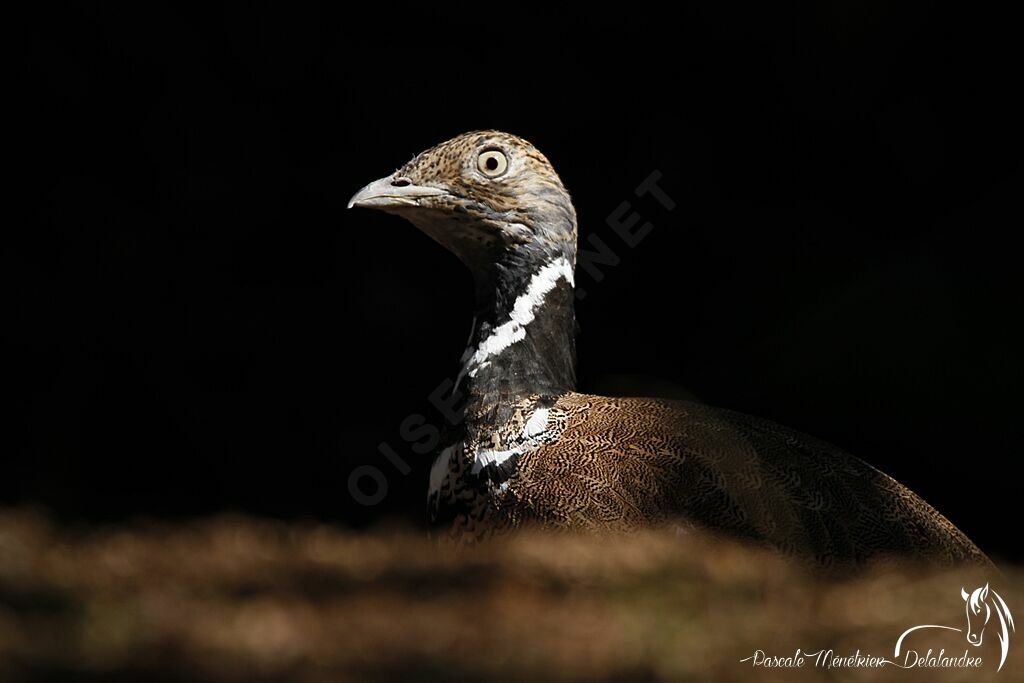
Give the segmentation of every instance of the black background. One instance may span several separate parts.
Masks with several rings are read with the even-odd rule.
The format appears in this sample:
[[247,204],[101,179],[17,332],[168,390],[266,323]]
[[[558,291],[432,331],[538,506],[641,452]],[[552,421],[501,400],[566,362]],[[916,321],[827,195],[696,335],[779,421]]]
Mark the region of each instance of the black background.
[[[4,334],[13,344],[7,383],[19,406],[8,432],[0,490],[3,502],[38,503],[73,521],[197,515],[226,509],[360,525],[394,519],[422,523],[429,458],[413,454],[398,433],[410,413],[431,413],[426,396],[455,371],[470,323],[470,280],[456,260],[396,217],[344,208],[349,195],[427,147],[466,130],[492,127],[523,135],[548,155],[575,198],[584,239],[595,233],[618,248],[623,261],[598,284],[580,277],[590,295],[578,305],[581,390],[687,396],[773,419],[831,441],[877,465],[922,494],[996,557],[1022,558],[1006,527],[1019,522],[1022,354],[1019,264],[1021,173],[1020,40],[1007,18],[903,3],[817,2],[817,9],[745,8],[709,2],[665,11],[629,4],[599,15],[581,9],[533,14],[506,4],[487,13],[475,4],[431,10],[390,5],[373,14],[337,3],[316,9],[250,4],[173,8],[147,4],[56,9],[31,21],[18,65],[29,91],[7,102],[28,153],[13,164],[31,220],[7,226]],[[636,249],[624,249],[604,220],[625,199],[656,228]],[[381,468],[389,483],[386,499],[374,508],[354,504],[347,476],[361,462]],[[670,213],[632,190],[655,169],[678,207]],[[376,450],[388,442],[413,468],[405,477]]]

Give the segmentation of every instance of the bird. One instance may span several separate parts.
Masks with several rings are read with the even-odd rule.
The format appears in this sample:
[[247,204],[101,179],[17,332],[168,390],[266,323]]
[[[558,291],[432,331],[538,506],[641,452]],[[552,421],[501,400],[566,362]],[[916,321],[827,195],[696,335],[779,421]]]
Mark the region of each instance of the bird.
[[963,532],[911,490],[862,460],[827,443],[770,421],[694,401],[590,395],[576,390],[574,283],[578,226],[572,198],[550,162],[531,142],[494,129],[464,133],[419,153],[393,173],[366,185],[347,204],[401,216],[457,257],[471,271],[475,290],[475,312],[470,342],[462,356],[456,390],[462,398],[461,410],[430,469],[427,497],[429,518],[442,534],[469,544],[531,526],[602,533],[668,525],[682,534],[694,529],[746,540],[821,566],[860,565],[882,557],[908,557],[937,565],[990,564],[990,560]]

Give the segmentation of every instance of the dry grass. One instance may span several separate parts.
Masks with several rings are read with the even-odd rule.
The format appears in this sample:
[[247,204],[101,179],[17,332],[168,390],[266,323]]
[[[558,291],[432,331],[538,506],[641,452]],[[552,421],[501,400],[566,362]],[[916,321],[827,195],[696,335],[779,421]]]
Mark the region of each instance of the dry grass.
[[[909,566],[880,566],[849,578],[818,579],[763,552],[706,538],[654,531],[625,537],[599,538],[526,534],[462,552],[434,544],[413,533],[352,534],[324,526],[291,525],[233,516],[180,525],[144,525],[71,533],[30,512],[0,512],[0,681],[271,681],[326,682],[380,680],[453,681],[481,680],[614,681],[862,680],[933,681],[1017,680],[1024,668],[1024,645],[1012,642],[1003,672],[994,673],[999,651],[993,632],[971,654],[985,658],[980,670],[824,669],[809,663],[801,670],[754,669],[738,661],[758,648],[777,655],[831,648],[838,654],[867,653],[891,656],[895,638],[907,627],[924,622],[964,626],[960,586],[974,587],[981,578],[956,572],[937,572]],[[1012,567],[991,582],[1011,607],[1024,611],[1024,572]],[[921,635],[915,647],[959,653],[969,648],[960,633],[933,631]]]

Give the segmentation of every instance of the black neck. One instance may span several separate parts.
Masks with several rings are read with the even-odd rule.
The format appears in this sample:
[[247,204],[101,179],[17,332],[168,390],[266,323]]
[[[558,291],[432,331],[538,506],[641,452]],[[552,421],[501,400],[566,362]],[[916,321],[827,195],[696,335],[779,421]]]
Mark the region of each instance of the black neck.
[[511,416],[511,407],[516,401],[536,395],[550,399],[575,388],[575,327],[573,286],[566,273],[571,277],[572,255],[565,256],[559,251],[542,251],[530,244],[504,253],[485,277],[477,277],[477,305],[476,322],[469,353],[476,353],[496,340],[496,332],[513,319],[517,301],[542,287],[540,272],[552,278],[553,284],[544,293],[529,300],[530,306],[520,305],[517,318],[523,320],[522,312],[527,309],[529,321],[518,326],[520,331],[505,338],[515,339],[500,351],[490,354],[481,362],[470,359],[464,369],[467,425],[470,429],[484,429],[505,423]]

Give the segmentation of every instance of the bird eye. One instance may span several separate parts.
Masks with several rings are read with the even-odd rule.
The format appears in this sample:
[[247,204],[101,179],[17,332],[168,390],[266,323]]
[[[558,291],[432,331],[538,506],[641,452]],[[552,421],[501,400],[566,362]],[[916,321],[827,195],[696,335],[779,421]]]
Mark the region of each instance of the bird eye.
[[507,170],[508,164],[506,156],[500,150],[489,150],[481,153],[478,158],[478,168],[485,176],[493,178],[502,175]]

